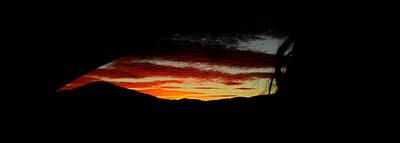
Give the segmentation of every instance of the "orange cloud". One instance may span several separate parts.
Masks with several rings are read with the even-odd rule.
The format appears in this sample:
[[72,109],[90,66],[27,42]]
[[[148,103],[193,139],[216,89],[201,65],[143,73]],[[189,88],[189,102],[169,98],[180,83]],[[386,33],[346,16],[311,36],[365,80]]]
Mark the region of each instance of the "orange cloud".
[[191,92],[175,90],[156,89],[146,89],[144,90],[137,90],[140,92],[148,94],[159,97],[160,98],[166,98],[170,99],[171,97],[171,96],[183,98],[196,94],[204,94],[200,92]]
[[162,81],[143,82],[112,82],[115,84],[119,86],[121,86],[127,88],[144,88],[153,87],[169,83],[183,83],[183,81],[179,80],[164,80]]
[[169,89],[181,89],[183,87],[171,86],[160,86],[160,88]]

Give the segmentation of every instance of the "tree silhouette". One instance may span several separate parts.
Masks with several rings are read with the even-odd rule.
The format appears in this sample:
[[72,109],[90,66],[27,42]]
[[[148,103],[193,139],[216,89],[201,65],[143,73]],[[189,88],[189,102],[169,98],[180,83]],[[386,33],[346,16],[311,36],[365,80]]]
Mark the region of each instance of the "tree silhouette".
[[292,51],[290,48],[294,42],[294,38],[292,37],[290,37],[284,41],[279,47],[275,57],[275,64],[274,68],[275,68],[274,74],[269,84],[268,95],[272,94],[271,93],[272,85],[274,80],[276,80],[276,83],[278,87],[278,91],[279,89],[279,87],[283,87],[285,76],[283,72],[282,73],[282,68],[288,64],[291,53],[292,55]]

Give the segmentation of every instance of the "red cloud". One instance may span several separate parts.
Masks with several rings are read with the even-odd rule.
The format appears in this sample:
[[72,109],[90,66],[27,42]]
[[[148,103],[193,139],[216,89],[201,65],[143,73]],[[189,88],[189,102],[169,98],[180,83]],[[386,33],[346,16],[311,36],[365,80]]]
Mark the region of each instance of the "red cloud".
[[60,92],[62,90],[67,90],[75,88],[92,82],[98,81],[98,79],[90,77],[84,76],[83,76],[66,85],[60,89],[59,88]]
[[160,88],[167,89],[181,89],[183,87],[171,86],[159,86]]
[[228,85],[240,85],[244,83],[242,82],[238,82],[230,81],[226,81],[224,82],[223,83],[223,84]]
[[[77,79],[67,86],[61,89],[70,89],[92,82],[99,80],[91,77],[123,78],[134,78],[157,77],[166,77],[189,78],[196,78],[202,80],[216,80],[226,85],[239,85],[243,83],[248,80],[252,80],[258,78],[268,78],[273,75],[269,73],[256,73],[236,74],[232,74],[215,71],[206,71],[188,67],[184,68],[174,67],[169,66],[157,65],[149,63],[138,63],[134,62],[132,58],[125,58],[118,61],[113,62],[114,66],[112,68],[104,69],[103,68],[94,70],[88,74]],[[167,81],[145,82],[128,83],[120,82],[113,82],[116,84],[123,87],[130,88],[143,88],[147,87],[158,86],[167,83],[182,83],[182,81],[174,80],[169,80]]]
[[272,74],[268,73],[256,73],[236,74],[232,74],[215,71],[209,71],[199,70],[194,68],[188,67],[184,68],[167,66],[161,65],[157,65],[149,63],[137,63],[130,60],[125,59],[124,58],[125,62],[121,61],[117,62],[112,69],[99,69],[90,73],[89,75],[105,77],[112,78],[118,78],[127,77],[132,78],[155,77],[167,77],[190,78],[195,78],[207,80],[214,79],[218,79],[223,81],[223,83],[227,82],[227,85],[238,85],[236,84],[229,84],[230,81],[239,82],[250,80],[257,78],[264,78],[271,77]]
[[91,72],[84,76],[97,76],[101,77],[116,78],[130,77],[131,78],[143,78],[145,77],[140,77],[132,73],[134,71],[124,70],[120,68],[122,67],[116,67],[116,69],[97,69]]
[[219,89],[221,88],[208,87],[198,87],[196,88],[194,89]]
[[168,83],[183,83],[183,81],[177,80],[165,80],[163,81],[144,82],[133,82],[135,83],[129,82],[112,82],[115,84],[119,86],[121,86],[127,88],[144,88],[153,87],[161,85]]
[[[152,63],[139,63],[135,62],[136,59],[151,58],[157,58],[167,60],[190,62],[195,62],[206,63],[212,65],[218,65],[243,68],[257,68],[272,67],[274,63],[274,56],[269,54],[252,52],[253,51],[243,51],[228,49],[207,47],[196,45],[186,45],[184,46],[159,48],[140,53],[140,55],[133,55],[130,57],[124,57],[112,62],[110,67],[97,69],[74,81],[62,89],[70,89],[99,80],[95,78],[91,78],[91,76],[95,77],[120,78],[133,78],[158,77],[194,78],[202,80],[212,80],[217,81],[226,85],[240,85],[249,80],[260,78],[268,78],[273,75],[269,73],[258,73],[232,74],[215,71],[206,71],[188,67],[184,68],[175,67],[151,64]],[[163,89],[172,89],[180,87],[160,86],[167,83],[182,83],[182,81],[176,80],[169,80],[167,81],[143,82],[130,83],[122,82],[113,82],[114,84],[128,88],[142,88],[158,86],[161,88],[160,89],[154,90],[145,90],[144,92],[149,94],[162,96],[171,95],[177,95],[198,94],[200,93],[188,92],[182,92]],[[196,89],[216,89],[218,88],[206,87],[200,87]],[[250,89],[241,89],[245,91]]]

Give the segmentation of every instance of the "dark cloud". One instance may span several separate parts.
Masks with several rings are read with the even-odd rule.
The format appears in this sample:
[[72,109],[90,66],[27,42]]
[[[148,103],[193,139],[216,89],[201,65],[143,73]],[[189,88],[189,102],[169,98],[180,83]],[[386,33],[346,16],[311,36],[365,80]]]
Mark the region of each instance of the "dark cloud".
[[234,89],[243,90],[252,90],[257,88],[236,88]]
[[261,39],[257,34],[234,33],[204,33],[190,34],[180,33],[178,34],[174,34],[161,40],[163,42],[178,42],[182,43],[199,44],[206,46],[216,47],[221,48],[229,48],[233,47],[233,48],[238,46],[240,42],[245,42],[247,41]]
[[199,45],[190,45],[182,45],[167,47],[161,47],[150,50],[141,55],[131,55],[140,58],[158,58],[166,60],[181,61],[206,63],[214,65],[228,66],[235,67],[251,68],[268,67],[273,67],[274,61],[274,56],[269,54],[258,52],[237,50],[233,49],[207,47]]

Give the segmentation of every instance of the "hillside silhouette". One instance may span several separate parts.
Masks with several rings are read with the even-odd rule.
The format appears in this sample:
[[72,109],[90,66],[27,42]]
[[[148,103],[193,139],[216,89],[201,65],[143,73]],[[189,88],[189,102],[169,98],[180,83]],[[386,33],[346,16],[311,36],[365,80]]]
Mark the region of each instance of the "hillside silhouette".
[[[128,89],[106,82],[102,81],[96,81],[74,89],[56,92],[56,96],[64,98],[71,99],[75,102],[80,100],[85,101],[90,98],[91,104],[93,101],[106,101],[106,103],[112,104],[112,100],[122,104],[128,104],[132,110],[140,111],[161,112],[167,111],[178,112],[235,112],[239,111],[244,112],[255,112],[265,107],[262,106],[268,105],[268,101],[272,101],[274,97],[270,96],[265,96],[261,95],[248,98],[244,97],[237,97],[229,99],[224,99],[208,101],[204,101],[192,99],[171,100],[158,98],[151,95]],[[98,102],[103,103],[105,102]]]

